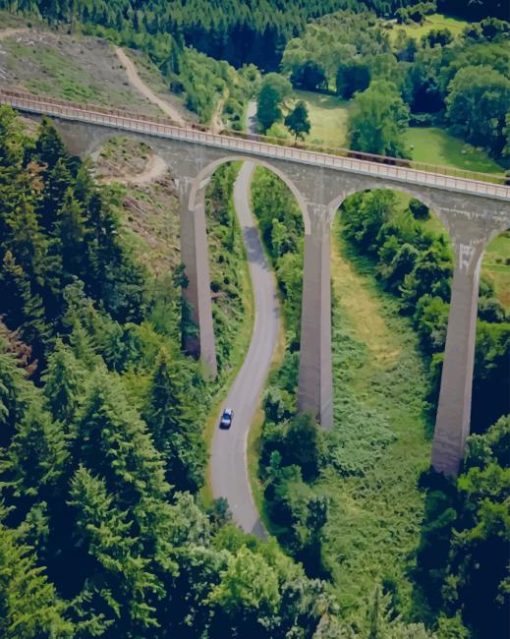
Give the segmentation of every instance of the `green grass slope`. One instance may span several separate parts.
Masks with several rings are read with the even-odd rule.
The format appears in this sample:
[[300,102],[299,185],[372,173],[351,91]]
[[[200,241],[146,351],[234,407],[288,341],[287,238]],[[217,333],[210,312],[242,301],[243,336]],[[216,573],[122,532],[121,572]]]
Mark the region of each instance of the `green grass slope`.
[[[30,91],[36,94],[83,103],[87,102],[156,116],[160,114],[159,109],[142,96],[128,83],[125,71],[116,56],[111,46],[106,40],[74,34],[70,35],[54,32],[38,27],[34,27],[2,37],[2,29],[0,29],[0,67],[2,84]],[[23,27],[17,24],[16,29]]]
[[414,38],[418,40],[432,30],[448,29],[454,37],[459,36],[464,29],[468,25],[467,21],[457,18],[440,14],[433,14],[426,17],[422,24],[406,24],[402,25],[394,24],[389,35],[392,39],[396,38],[399,29],[403,29],[408,37]]
[[451,135],[442,129],[433,127],[411,127],[407,132],[405,138],[407,145],[411,152],[411,157],[414,161],[446,166],[472,171],[486,173],[503,173],[503,168],[494,161],[484,150],[476,148],[462,140]]

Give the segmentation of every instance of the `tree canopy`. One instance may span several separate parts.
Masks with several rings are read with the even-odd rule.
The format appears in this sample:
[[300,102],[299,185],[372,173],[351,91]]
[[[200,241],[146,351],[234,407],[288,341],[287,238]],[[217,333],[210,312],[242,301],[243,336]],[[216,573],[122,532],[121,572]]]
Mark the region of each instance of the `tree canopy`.
[[407,153],[404,142],[403,135],[407,128],[409,120],[409,111],[394,85],[388,81],[379,80],[371,82],[369,88],[355,96],[352,109],[349,114],[348,123],[350,146],[354,150],[396,157],[406,157]]

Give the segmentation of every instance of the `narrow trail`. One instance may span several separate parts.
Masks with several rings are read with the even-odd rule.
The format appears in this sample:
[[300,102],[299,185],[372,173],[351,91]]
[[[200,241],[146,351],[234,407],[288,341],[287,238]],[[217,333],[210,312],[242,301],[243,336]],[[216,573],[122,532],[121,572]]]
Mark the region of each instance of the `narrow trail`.
[[10,28],[2,29],[0,32],[0,41],[9,37],[20,35],[27,33],[31,30],[29,29],[25,27],[26,28]]
[[135,174],[119,176],[110,176],[98,178],[98,181],[103,184],[108,184],[115,183],[125,185],[134,185],[139,186],[148,184],[157,180],[165,175],[168,169],[166,164],[160,156],[153,154],[149,159],[145,167],[142,172]]
[[209,127],[212,133],[220,134],[224,127],[224,125],[221,116],[226,98],[225,95],[219,99],[212,117]]
[[130,83],[136,90],[154,104],[158,106],[162,111],[178,124],[183,126],[187,123],[176,108],[166,101],[157,96],[147,84],[140,77],[134,64],[121,47],[115,46],[114,50],[117,57],[125,69]]

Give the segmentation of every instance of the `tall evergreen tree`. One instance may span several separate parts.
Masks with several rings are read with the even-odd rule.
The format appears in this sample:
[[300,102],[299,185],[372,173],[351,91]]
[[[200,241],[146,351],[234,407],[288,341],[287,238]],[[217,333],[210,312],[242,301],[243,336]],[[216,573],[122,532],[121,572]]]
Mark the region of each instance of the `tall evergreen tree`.
[[146,636],[149,628],[157,627],[156,609],[150,601],[163,595],[162,585],[151,570],[151,558],[144,555],[144,547],[128,511],[117,510],[114,497],[108,494],[105,480],[93,476],[90,471],[80,466],[73,477],[70,492],[70,505],[76,513],[75,543],[83,548],[98,563],[89,567],[87,579],[84,585],[84,594],[88,609],[102,612],[106,620],[115,620],[114,630],[103,635],[107,637],[121,636],[132,637]]
[[199,425],[192,419],[192,410],[187,402],[182,382],[167,353],[162,351],[157,362],[151,381],[147,403],[143,414],[153,438],[155,446],[162,454],[164,460],[167,480],[178,489],[196,491],[202,483],[206,460],[204,443]]
[[6,459],[0,468],[2,472],[0,479],[0,488],[4,493],[6,489],[19,504],[30,503],[36,500],[47,500],[61,490],[65,468],[68,457],[66,436],[59,425],[52,421],[50,415],[43,410],[39,398],[34,397],[28,410],[17,426],[16,431],[9,448],[6,452]]
[[13,356],[5,352],[5,343],[0,340],[0,448],[6,448],[10,443],[15,432],[15,427],[26,411],[29,401],[21,370],[16,366],[16,362]]
[[74,637],[74,627],[66,618],[63,602],[59,601],[54,587],[48,580],[42,568],[37,566],[36,558],[31,548],[25,544],[20,531],[7,528],[3,522],[6,514],[5,509],[0,507],[0,636],[4,639],[51,639],[55,637]]
[[84,372],[80,364],[69,347],[65,346],[60,339],[57,339],[54,349],[48,360],[48,367],[44,377],[44,385],[43,392],[46,399],[46,404],[54,419],[69,427],[76,415],[84,390]]

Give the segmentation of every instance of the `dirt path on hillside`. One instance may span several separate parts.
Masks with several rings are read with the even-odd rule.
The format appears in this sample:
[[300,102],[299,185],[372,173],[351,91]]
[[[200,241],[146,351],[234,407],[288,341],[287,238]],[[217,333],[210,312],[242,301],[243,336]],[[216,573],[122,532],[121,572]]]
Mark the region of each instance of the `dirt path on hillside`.
[[161,157],[157,155],[152,155],[149,159],[145,167],[142,172],[135,174],[128,174],[121,176],[110,176],[97,179],[101,184],[107,184],[116,183],[126,185],[134,185],[139,186],[151,183],[164,176],[169,168]]
[[135,89],[163,111],[167,115],[179,125],[186,125],[185,121],[176,108],[156,95],[141,78],[133,62],[126,54],[121,47],[116,46],[114,49],[117,57],[125,69],[130,83]]
[[30,29],[26,28],[7,28],[0,31],[0,40],[17,35],[25,34],[26,33],[30,31]]

